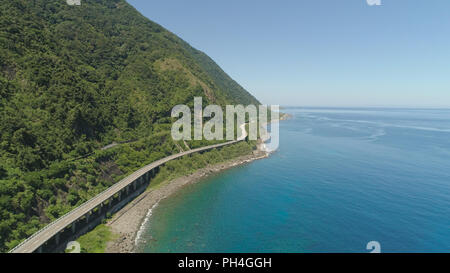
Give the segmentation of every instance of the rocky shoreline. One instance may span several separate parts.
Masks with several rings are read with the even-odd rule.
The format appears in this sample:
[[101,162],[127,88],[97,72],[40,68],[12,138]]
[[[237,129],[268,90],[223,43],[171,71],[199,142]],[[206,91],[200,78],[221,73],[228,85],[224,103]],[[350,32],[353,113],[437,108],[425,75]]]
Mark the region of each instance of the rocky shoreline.
[[114,215],[112,219],[108,221],[106,225],[110,227],[115,236],[115,240],[107,243],[106,253],[129,253],[135,251],[137,235],[143,223],[148,217],[151,210],[161,200],[169,196],[186,185],[195,183],[207,176],[233,167],[251,162],[260,159],[268,157],[268,153],[263,150],[263,144],[260,144],[257,150],[250,155],[242,156],[227,162],[221,163],[201,169],[190,175],[178,178],[164,183],[151,190],[147,191],[138,197]]

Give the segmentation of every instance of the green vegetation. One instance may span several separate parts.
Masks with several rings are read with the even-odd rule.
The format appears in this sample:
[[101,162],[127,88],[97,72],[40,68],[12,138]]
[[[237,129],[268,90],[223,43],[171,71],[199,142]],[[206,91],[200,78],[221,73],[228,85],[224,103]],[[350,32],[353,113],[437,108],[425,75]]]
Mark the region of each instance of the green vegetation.
[[[79,205],[135,170],[157,159],[179,152],[184,143],[174,143],[169,134],[172,121],[170,115],[172,107],[178,104],[186,104],[192,107],[194,96],[202,96],[205,104],[258,104],[257,100],[224,73],[211,59],[165,29],[142,16],[124,0],[82,0],[82,6],[68,6],[65,0],[1,0],[0,5],[0,252],[7,251],[50,222]],[[138,140],[103,151],[101,147],[112,143]],[[188,145],[192,148],[212,143],[191,141]]]
[[80,243],[81,253],[104,253],[106,249],[107,243],[115,238],[115,236],[109,227],[103,224],[101,224],[93,230],[77,239],[77,242]]
[[216,164],[228,161],[240,156],[251,154],[256,148],[256,142],[241,142],[236,144],[209,151],[202,154],[194,154],[175,160],[169,162],[164,165],[151,183],[150,188],[157,186],[163,182],[172,180],[179,177],[192,174],[197,170]]
[[[241,142],[236,144],[209,151],[202,154],[194,154],[175,160],[169,162],[160,168],[160,172],[153,178],[149,187],[149,190],[153,189],[164,183],[182,176],[189,175],[200,169],[220,163],[226,162],[240,156],[251,154],[256,149],[256,142]],[[115,239],[115,235],[111,231],[109,227],[105,225],[101,225],[77,239],[81,246],[82,253],[104,253],[107,243]]]

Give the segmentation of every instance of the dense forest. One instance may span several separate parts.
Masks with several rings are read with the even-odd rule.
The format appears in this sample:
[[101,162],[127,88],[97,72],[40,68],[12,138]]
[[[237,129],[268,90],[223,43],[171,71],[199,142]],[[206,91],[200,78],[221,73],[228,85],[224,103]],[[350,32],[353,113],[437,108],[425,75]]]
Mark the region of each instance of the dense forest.
[[[170,114],[173,107],[178,104],[192,105],[194,96],[202,96],[205,103],[224,104],[260,104],[257,100],[226,74],[211,59],[159,25],[142,16],[124,0],[83,0],[81,6],[68,6],[65,0],[1,0],[0,5],[0,252],[7,251],[48,223],[74,208],[136,169],[155,160],[182,150],[209,144],[204,142],[175,143],[170,136],[171,119]],[[110,143],[131,142],[105,150],[100,149]],[[251,150],[246,146],[240,153]],[[235,149],[233,153],[240,155],[239,151]]]

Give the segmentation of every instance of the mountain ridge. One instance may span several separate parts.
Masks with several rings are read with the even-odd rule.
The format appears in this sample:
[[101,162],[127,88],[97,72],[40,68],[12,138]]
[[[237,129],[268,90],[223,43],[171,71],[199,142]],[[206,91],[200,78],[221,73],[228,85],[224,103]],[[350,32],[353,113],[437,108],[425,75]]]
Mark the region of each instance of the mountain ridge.
[[[124,0],[83,0],[81,6],[70,6],[63,0],[2,0],[0,4],[0,217],[0,251],[11,247],[47,223],[116,181],[115,176],[123,175],[146,162],[177,151],[176,145],[169,137],[172,107],[179,104],[193,105],[193,97],[202,96],[205,102],[221,105],[232,104],[259,104],[258,100],[233,80],[209,57],[158,24],[146,18]],[[81,162],[69,161],[94,152],[111,143],[128,141],[141,138],[139,143],[122,148],[121,152],[105,151]],[[195,148],[203,143],[189,143]]]

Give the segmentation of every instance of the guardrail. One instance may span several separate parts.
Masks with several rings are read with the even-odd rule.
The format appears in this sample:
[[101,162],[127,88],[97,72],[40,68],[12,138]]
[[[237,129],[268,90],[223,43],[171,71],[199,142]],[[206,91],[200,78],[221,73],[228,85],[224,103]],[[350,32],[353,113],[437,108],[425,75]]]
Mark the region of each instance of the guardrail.
[[[33,252],[54,236],[71,224],[75,223],[82,217],[99,206],[119,192],[153,169],[162,165],[172,160],[191,154],[237,143],[244,140],[246,135],[245,130],[242,136],[236,140],[223,143],[198,148],[163,158],[149,164],[133,173],[95,196],[81,205],[60,217],[40,230],[35,233],[31,236],[9,251],[9,253],[28,253]],[[44,233],[52,228],[56,229],[49,234]],[[65,222],[66,220],[68,222],[59,227],[56,226]],[[69,219],[74,215],[75,219]],[[107,192],[111,190],[111,194]],[[78,212],[79,216],[75,216]]]

